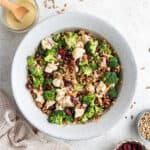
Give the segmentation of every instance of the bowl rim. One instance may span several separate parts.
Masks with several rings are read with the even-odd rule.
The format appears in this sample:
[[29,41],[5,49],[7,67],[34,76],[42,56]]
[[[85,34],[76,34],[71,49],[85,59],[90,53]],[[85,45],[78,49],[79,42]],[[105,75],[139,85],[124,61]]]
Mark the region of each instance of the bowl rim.
[[[122,37],[125,43],[129,48],[130,53],[132,56],[132,61],[134,65],[135,76],[134,80],[135,79],[134,85],[132,90],[131,97],[133,97],[136,89],[137,81],[137,74],[138,76],[137,71],[136,62],[133,56],[133,54],[129,45],[128,44],[128,43],[122,34],[115,28],[110,24],[107,22],[103,20],[104,19],[87,13],[75,12],[68,12],[68,13],[57,15],[51,16],[53,17],[48,17],[48,18],[42,21],[29,31],[33,32],[32,31],[37,27],[38,27],[39,24],[41,24],[47,20],[48,20],[55,17],[61,16],[74,15],[85,16],[90,18],[92,17],[97,20],[99,20],[107,25],[115,31],[118,35]],[[16,99],[15,101],[15,104],[16,102],[18,108],[28,122],[30,123],[35,127],[42,132],[44,132],[46,134],[58,139],[71,140],[71,141],[86,140],[98,137],[100,136],[99,134],[91,136],[79,138],[72,138],[60,137],[47,133],[46,130],[45,130],[41,128],[36,124],[33,123],[23,112],[21,108],[20,108],[18,103]],[[12,64],[11,73],[11,87],[13,92],[13,96],[15,100],[16,98],[16,95],[15,90],[13,86],[13,71],[15,58],[17,54],[18,51],[16,51]],[[30,33],[30,32],[28,32],[24,38],[22,40],[19,45],[17,49],[19,49],[21,44],[23,43],[25,39]],[[117,119],[116,124],[121,120],[121,116],[126,113],[124,112],[122,112],[120,116],[119,114],[118,121]],[[126,111],[129,106],[131,102],[131,99],[127,106],[126,104],[125,110],[126,108]],[[108,129],[110,130],[112,129],[115,124],[114,124]],[[106,132],[108,132],[107,130]]]

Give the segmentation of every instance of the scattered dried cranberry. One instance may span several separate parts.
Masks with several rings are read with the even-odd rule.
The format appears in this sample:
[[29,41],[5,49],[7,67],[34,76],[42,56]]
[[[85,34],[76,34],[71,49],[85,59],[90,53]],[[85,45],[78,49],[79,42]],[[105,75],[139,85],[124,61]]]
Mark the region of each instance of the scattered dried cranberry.
[[101,49],[98,47],[96,50],[96,52],[98,52],[99,53]]
[[71,60],[72,59],[72,55],[70,53],[66,53],[65,58],[67,60]]
[[71,100],[74,105],[76,105],[78,103],[79,99],[79,97],[71,97]]
[[72,87],[72,82],[70,81],[64,80],[64,86],[67,87]]
[[70,116],[72,115],[72,113],[70,109],[71,108],[65,108],[65,110],[64,110],[67,115]]
[[63,56],[67,55],[66,54],[66,51],[63,49],[59,49],[58,51],[58,55],[59,54]]
[[51,90],[52,88],[52,86],[50,85],[46,85],[46,90]]
[[29,83],[26,84],[27,89],[32,90],[33,86],[32,88],[32,85]]
[[40,56],[38,52],[36,52],[35,55],[36,58]]
[[52,75],[49,73],[45,72],[44,75],[46,79],[52,78]]

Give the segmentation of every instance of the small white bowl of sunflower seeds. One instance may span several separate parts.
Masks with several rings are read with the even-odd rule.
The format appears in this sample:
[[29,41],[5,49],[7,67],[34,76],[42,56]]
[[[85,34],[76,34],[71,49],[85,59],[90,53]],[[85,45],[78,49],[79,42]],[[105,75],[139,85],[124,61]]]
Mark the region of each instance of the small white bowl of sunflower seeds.
[[150,145],[150,110],[146,110],[142,112],[138,115],[138,122],[137,126],[138,124],[137,129],[138,129],[138,133],[141,139],[145,142]]

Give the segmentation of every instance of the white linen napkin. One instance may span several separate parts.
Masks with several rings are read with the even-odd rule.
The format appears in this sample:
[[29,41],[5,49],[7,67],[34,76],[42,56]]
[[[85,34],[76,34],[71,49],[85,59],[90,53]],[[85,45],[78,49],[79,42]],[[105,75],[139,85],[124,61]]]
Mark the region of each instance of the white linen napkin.
[[20,119],[16,114],[16,112],[13,106],[7,96],[0,90],[0,149],[3,150],[43,150],[71,150],[71,147],[68,145],[64,143],[57,142],[51,141],[51,142],[47,140],[42,136],[41,137],[39,132],[35,133],[32,127],[23,120]]

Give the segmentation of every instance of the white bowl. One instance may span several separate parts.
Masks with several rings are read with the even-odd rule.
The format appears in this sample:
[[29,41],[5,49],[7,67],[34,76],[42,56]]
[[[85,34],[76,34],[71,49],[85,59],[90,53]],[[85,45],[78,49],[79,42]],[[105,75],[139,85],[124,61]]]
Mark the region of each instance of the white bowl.
[[[105,22],[100,19],[90,15],[79,13],[69,13],[65,14],[52,17],[42,22],[36,26],[25,36],[23,40],[20,44],[15,55],[14,60],[12,66],[12,72],[11,77],[13,93],[17,104],[20,110],[27,120],[34,126],[38,129],[51,136],[58,138],[66,139],[71,140],[77,140],[86,139],[103,135],[107,131],[115,125],[117,125],[118,121],[127,109],[129,105],[135,90],[137,74],[135,61],[129,46],[121,34],[109,24]],[[78,28],[86,29],[93,32],[98,34],[106,38],[110,42],[117,52],[119,56],[123,70],[123,84],[116,102],[114,106],[96,122],[92,122],[85,124],[72,125],[62,126],[48,123],[47,116],[40,111],[36,106],[30,94],[25,86],[27,79],[27,72],[26,67],[27,63],[26,58],[35,52],[35,49],[39,43],[41,39],[50,34],[68,29],[80,29]]]

